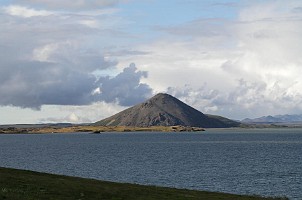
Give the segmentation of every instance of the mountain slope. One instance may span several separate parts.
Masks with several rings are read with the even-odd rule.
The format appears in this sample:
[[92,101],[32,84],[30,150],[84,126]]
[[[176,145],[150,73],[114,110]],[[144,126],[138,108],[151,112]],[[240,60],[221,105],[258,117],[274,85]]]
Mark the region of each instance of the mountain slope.
[[263,116],[258,118],[252,119],[247,118],[241,121],[244,123],[302,123],[302,115],[277,115],[273,116],[269,115],[270,116]]
[[103,120],[96,122],[95,125],[112,126],[136,126],[140,127],[157,126],[172,126],[177,125],[197,127],[202,127],[206,128],[213,127],[217,128],[238,126],[240,124],[233,121],[219,116],[205,115],[199,111],[184,103],[171,95],[160,93],[145,102],[129,108],[123,111]]

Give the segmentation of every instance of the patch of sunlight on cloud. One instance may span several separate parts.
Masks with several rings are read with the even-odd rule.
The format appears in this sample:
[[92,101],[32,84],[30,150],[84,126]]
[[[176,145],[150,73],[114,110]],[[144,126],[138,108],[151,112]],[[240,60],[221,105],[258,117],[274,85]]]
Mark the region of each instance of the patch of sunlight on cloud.
[[6,13],[10,15],[15,16],[26,18],[35,17],[43,17],[55,14],[51,12],[46,10],[38,10],[31,8],[26,7],[17,5],[11,5],[3,8]]

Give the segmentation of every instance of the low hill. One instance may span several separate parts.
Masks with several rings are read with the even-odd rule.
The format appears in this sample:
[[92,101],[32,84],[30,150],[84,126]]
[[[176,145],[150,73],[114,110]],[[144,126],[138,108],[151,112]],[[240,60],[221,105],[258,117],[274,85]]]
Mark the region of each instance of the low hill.
[[112,116],[97,122],[93,125],[104,126],[133,126],[138,127],[161,126],[173,126],[177,125],[186,126],[196,127],[211,128],[216,128],[235,127],[240,125],[240,123],[218,116],[210,115],[206,115],[199,111],[184,103],[176,98],[172,96],[167,94],[160,93],[146,101],[142,103],[129,108]]
[[291,124],[293,123],[302,124],[302,115],[291,115],[285,114],[287,115],[277,115],[273,116],[269,115],[270,116],[264,116],[257,118],[251,119],[247,118],[241,121],[241,122],[245,123],[254,124],[265,124],[278,123]]

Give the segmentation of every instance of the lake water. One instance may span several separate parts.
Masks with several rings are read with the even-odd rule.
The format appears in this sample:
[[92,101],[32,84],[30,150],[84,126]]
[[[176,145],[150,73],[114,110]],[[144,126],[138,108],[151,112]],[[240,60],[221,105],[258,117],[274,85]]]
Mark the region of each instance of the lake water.
[[226,192],[240,194],[253,194],[275,196],[286,196],[292,199],[302,199],[302,129],[230,129],[226,130],[210,129],[204,132],[196,133],[115,133],[93,134],[82,133],[66,134],[16,135],[0,135],[0,166],[32,170],[37,171],[99,179],[104,180],[193,189]]

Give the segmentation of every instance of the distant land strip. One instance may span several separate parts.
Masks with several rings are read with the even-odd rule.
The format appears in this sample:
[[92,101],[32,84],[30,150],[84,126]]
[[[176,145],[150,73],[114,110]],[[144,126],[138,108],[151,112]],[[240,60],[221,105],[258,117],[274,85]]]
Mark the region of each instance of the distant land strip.
[[144,132],[142,131],[149,132],[191,132],[204,131],[204,129],[199,127],[177,126],[155,126],[145,127],[123,126],[103,126],[83,125],[74,125],[70,126],[62,127],[56,126],[34,127],[15,127],[13,126],[5,127],[0,128],[0,134],[27,134],[32,133],[30,134],[49,133],[65,133],[86,132],[96,133],[109,132]]
[[137,185],[138,184],[119,183],[74,177],[35,172],[31,171],[6,168],[0,168],[0,200],[12,199],[17,200],[42,199],[71,200],[80,199],[95,200],[99,199],[106,200],[118,200],[116,199],[131,200],[143,199],[146,200],[184,200],[188,199],[193,200],[199,200],[203,199],[212,200],[284,200],[289,199],[284,197],[266,197],[228,194],[215,192],[200,191],[162,187]]
[[[36,124],[26,125],[18,124],[16,125],[0,125],[0,134],[35,134],[58,133],[79,133],[83,132],[94,133],[117,132],[196,132],[205,131],[206,129],[200,127],[195,127],[178,125],[172,126],[153,126],[147,127],[125,126],[109,126],[87,125],[82,125],[68,124],[64,125],[58,124],[49,125],[45,124]],[[276,125],[278,124],[241,124],[241,126],[234,128],[236,129],[241,128],[245,129],[264,128],[302,128],[302,126]],[[226,129],[224,128],[218,128],[221,129]],[[225,128],[228,129],[233,129],[231,128]],[[213,128],[206,128],[211,129]]]

